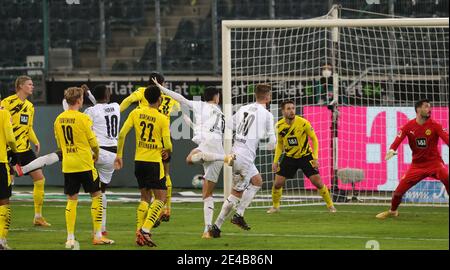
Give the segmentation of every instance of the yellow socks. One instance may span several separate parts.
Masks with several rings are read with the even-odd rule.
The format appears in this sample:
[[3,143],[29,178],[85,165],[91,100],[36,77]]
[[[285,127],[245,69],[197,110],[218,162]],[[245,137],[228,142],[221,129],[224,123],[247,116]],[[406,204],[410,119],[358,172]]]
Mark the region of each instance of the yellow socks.
[[172,184],[171,180],[170,175],[167,175],[166,178],[166,184],[167,190],[166,201],[165,208],[169,210],[170,212],[171,206],[171,200],[172,188]]
[[143,225],[148,212],[149,206],[149,204],[145,201],[141,201],[137,209],[137,216],[136,214],[137,220],[137,229],[135,230],[140,230]]
[[99,195],[97,196],[92,198],[91,211],[92,220],[93,224],[93,228],[95,235],[96,238],[100,238],[102,237],[101,230],[102,224],[103,208],[102,197],[103,196]]
[[274,208],[278,208],[280,207],[280,203],[282,195],[282,192],[283,188],[275,189],[275,186],[272,186],[272,198],[273,206]]
[[75,222],[76,224],[77,208],[78,200],[68,200],[67,202],[65,214],[66,223],[68,238],[67,240],[74,240]]
[[11,210],[9,204],[4,205],[0,206],[0,241],[5,241],[9,230],[11,219]]
[[322,197],[326,203],[326,204],[328,208],[334,205],[333,204],[330,194],[326,185],[322,185],[324,186],[320,189],[318,189],[319,193]]
[[33,197],[34,201],[35,217],[42,217],[42,208],[44,200],[44,190],[45,178],[40,180],[34,181]]
[[152,203],[148,212],[147,217],[143,226],[142,225],[142,230],[146,232],[150,232],[150,231],[153,227],[155,223],[159,217],[162,210],[163,205],[164,207],[164,202],[160,200],[155,199]]

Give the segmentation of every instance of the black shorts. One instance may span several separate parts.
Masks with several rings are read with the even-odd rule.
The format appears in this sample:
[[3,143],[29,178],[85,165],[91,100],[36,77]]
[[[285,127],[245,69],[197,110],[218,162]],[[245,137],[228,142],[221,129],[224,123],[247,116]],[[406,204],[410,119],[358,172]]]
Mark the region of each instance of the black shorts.
[[[29,151],[18,153],[8,153],[8,156],[10,156],[10,164],[13,166],[17,164],[21,166],[24,166],[28,164],[37,158],[37,157],[33,150],[27,150]],[[42,168],[38,168],[25,174],[26,175],[34,171],[41,169]]]
[[156,162],[135,161],[135,174],[138,184],[139,190],[144,188],[148,189],[167,190],[166,183],[166,178],[164,177],[160,180],[160,163]]
[[318,169],[314,168],[311,163],[313,159],[311,154],[297,159],[285,156],[283,158],[280,164],[280,169],[276,174],[280,176],[282,176],[286,178],[293,178],[295,175],[298,169],[301,169],[305,175],[309,178],[313,175],[318,174],[320,174],[319,173]]
[[80,187],[82,185],[86,193],[92,193],[100,191],[100,181],[98,175],[95,180],[93,179],[94,173],[91,169],[90,171],[79,172],[73,173],[64,173],[64,193],[71,196],[79,193]]
[[11,176],[9,170],[9,164],[5,163],[0,163],[0,200],[8,199],[10,198],[12,193]]

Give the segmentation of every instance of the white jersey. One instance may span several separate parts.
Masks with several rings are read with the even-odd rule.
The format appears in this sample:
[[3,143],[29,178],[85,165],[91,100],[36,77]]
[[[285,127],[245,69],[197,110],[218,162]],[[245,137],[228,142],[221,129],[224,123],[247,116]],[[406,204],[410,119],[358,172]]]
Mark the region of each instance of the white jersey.
[[100,146],[105,146],[109,147],[113,146],[117,146],[117,139],[119,131],[120,115],[120,107],[118,103],[113,103],[107,104],[103,103],[99,103],[94,106],[88,108],[83,112],[90,116],[90,117],[93,122],[93,130],[96,135],[99,145]]
[[232,152],[244,157],[248,160],[254,161],[256,157],[256,153],[260,140],[263,139],[269,138],[269,142],[274,145],[276,140],[274,129],[274,116],[262,105],[257,103],[253,103],[240,107],[239,109],[233,116],[233,129],[236,130]]
[[223,141],[223,136],[225,124],[224,115],[218,105],[200,101],[192,101],[192,105],[194,120],[194,136],[192,140],[196,143],[199,144],[207,140],[214,140],[218,144],[222,145]]

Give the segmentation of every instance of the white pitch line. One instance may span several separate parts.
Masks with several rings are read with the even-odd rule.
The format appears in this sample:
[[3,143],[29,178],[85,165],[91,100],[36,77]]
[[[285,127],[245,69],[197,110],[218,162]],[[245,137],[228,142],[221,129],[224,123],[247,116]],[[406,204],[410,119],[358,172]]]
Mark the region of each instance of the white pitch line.
[[[221,235],[228,236],[251,237],[280,237],[284,238],[288,237],[305,238],[325,238],[348,239],[366,239],[389,240],[416,241],[449,241],[449,238],[420,238],[398,237],[390,237],[368,236],[337,235],[313,235],[291,234],[282,234],[260,233],[250,233],[246,234],[238,233],[221,233]],[[43,229],[35,230],[28,228],[14,228],[9,231],[23,231],[28,232],[32,231],[39,232],[66,232],[66,230]],[[196,232],[165,232],[161,234],[167,235],[193,235],[197,236],[201,234]],[[128,232],[132,235],[134,231],[128,230],[116,230],[113,232]],[[78,233],[92,233],[92,230],[87,230],[79,231],[78,229]],[[153,235],[157,235],[161,233],[157,232]]]
[[[289,207],[280,211],[285,212],[293,212],[316,213],[328,213],[328,211],[324,209],[325,210],[315,210],[297,209],[293,209],[293,207]],[[361,214],[376,214],[379,212],[365,211],[359,211],[339,210],[338,208],[338,212],[334,214],[342,213]],[[114,202],[109,202],[109,206],[108,209],[118,208],[129,209],[136,209],[136,206],[131,206],[115,205]],[[179,210],[196,210],[194,211],[202,210],[203,212],[203,207],[172,207],[172,209]],[[442,215],[444,212],[436,212],[429,211],[425,212],[421,212],[420,215]],[[34,207],[34,205],[12,204],[10,206],[17,207]],[[401,214],[417,214],[417,212],[411,211],[400,211]],[[67,207],[64,205],[53,205],[49,206],[44,206],[46,207],[63,208]],[[249,210],[256,209],[258,208],[249,208]],[[270,216],[269,214],[266,216]],[[276,215],[278,214],[273,214]]]

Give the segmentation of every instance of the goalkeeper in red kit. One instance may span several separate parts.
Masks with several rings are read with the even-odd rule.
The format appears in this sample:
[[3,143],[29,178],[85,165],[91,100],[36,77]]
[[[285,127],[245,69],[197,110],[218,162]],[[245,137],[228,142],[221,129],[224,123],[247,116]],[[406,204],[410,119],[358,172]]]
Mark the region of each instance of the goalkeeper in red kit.
[[412,151],[413,157],[411,166],[402,177],[398,186],[394,192],[391,203],[391,209],[377,215],[376,218],[383,219],[390,217],[395,217],[399,215],[397,209],[401,202],[403,195],[411,188],[425,178],[432,177],[441,181],[445,186],[448,195],[449,192],[448,177],[448,171],[444,164],[438,148],[438,141],[440,137],[449,146],[449,136],[448,131],[443,128],[442,125],[431,118],[431,106],[429,100],[424,99],[415,103],[416,118],[411,120],[404,125],[399,132],[395,140],[390,147],[385,159],[388,160],[396,154],[396,150],[405,137],[408,137],[409,144]]

